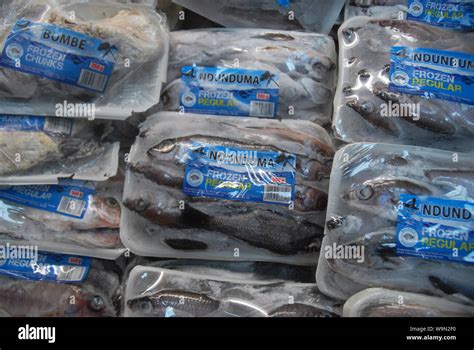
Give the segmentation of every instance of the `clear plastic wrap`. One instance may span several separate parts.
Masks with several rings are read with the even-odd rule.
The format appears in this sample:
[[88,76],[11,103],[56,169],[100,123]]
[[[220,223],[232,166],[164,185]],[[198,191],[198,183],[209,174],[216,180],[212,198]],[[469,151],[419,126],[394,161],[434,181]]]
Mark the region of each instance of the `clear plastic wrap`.
[[119,143],[101,142],[100,125],[86,120],[76,120],[61,118],[0,115],[0,184],[5,185],[51,184],[57,183],[59,178],[67,178],[80,180],[103,181],[115,175],[117,171],[118,163]]
[[[474,148],[474,105],[438,98],[432,98],[430,93],[419,95],[397,92],[390,90],[391,47],[425,48],[469,54],[474,54],[474,33],[460,33],[415,22],[375,19],[367,17],[356,17],[344,23],[340,28],[338,34],[340,46],[340,71],[334,106],[333,128],[336,136],[346,142],[383,142],[399,144],[408,144],[462,152],[472,152]],[[465,93],[469,95],[471,75],[467,75]]]
[[289,281],[303,283],[315,283],[315,266],[301,266],[262,262],[233,262],[217,261],[199,260],[178,259],[174,260],[168,260],[153,262],[147,261],[136,265],[144,265],[184,272],[192,274],[208,275],[231,278],[232,280],[239,279],[261,281]]
[[[87,256],[106,259],[117,259],[125,250],[120,240],[119,227],[120,221],[123,178],[113,178],[107,181],[96,184],[83,184],[76,182],[66,182],[59,185],[13,186],[0,187],[0,244],[27,245],[36,245],[40,251]],[[54,192],[62,193],[56,204],[53,199],[43,201],[39,198],[54,197]],[[93,192],[88,192],[88,188],[95,188]],[[79,195],[83,196],[76,199]]]
[[[4,52],[0,69],[0,113],[53,116],[58,116],[58,106],[66,102],[71,105],[94,104],[94,117],[106,119],[126,119],[133,112],[144,111],[159,102],[161,86],[166,79],[169,40],[166,20],[149,5],[105,0],[93,1],[65,0],[22,0],[11,2],[4,2],[0,7],[0,52]],[[16,30],[16,42],[8,37],[12,30]]]
[[[121,223],[122,242],[135,253],[144,256],[190,258],[244,261],[269,261],[313,266],[316,261],[325,216],[326,194],[332,157],[334,152],[330,137],[325,130],[316,124],[304,121],[277,121],[248,118],[220,117],[163,112],[149,118],[141,125],[140,134],[131,150],[124,192],[124,210]],[[205,157],[225,156],[216,162]]]
[[225,27],[241,28],[264,28],[288,30],[305,30],[319,33],[328,34],[335,23],[344,4],[344,0],[304,0],[296,2],[292,1],[263,0],[174,0],[174,2],[199,14]]
[[147,316],[162,317],[335,317],[341,314],[338,302],[321,294],[315,284],[306,284],[286,282],[276,283],[237,280],[237,281],[211,276],[203,276],[182,272],[143,266],[137,266],[131,271],[126,287],[124,316],[133,317]]
[[405,19],[427,23],[431,25],[457,30],[466,31],[472,31],[474,28],[474,0],[452,0],[448,1],[444,0],[348,0],[345,7],[344,16],[345,20],[358,16],[367,16],[376,18],[399,19]]
[[421,294],[403,292],[379,288],[369,288],[358,293],[349,298],[344,305],[343,312],[343,317],[470,317],[474,316],[474,307],[460,304],[440,298]]
[[27,280],[4,276],[0,276],[0,316],[5,317],[114,317],[120,315],[122,308],[121,303],[122,287],[119,275],[113,261],[103,261],[94,259],[84,282],[67,284],[40,280]]
[[[344,300],[367,287],[380,287],[404,291],[429,294],[464,303],[474,300],[472,253],[468,247],[464,259],[454,261],[442,253],[452,254],[447,226],[454,227],[461,232],[472,230],[470,236],[472,241],[473,222],[468,220],[455,222],[437,219],[420,221],[422,217],[411,221],[422,223],[426,229],[426,234],[431,238],[431,226],[445,230],[444,250],[434,257],[429,254],[440,250],[429,241],[423,248],[412,244],[414,256],[400,255],[402,230],[397,231],[411,222],[400,217],[400,213],[407,205],[401,196],[414,196],[413,208],[421,207],[424,198],[430,197],[446,201],[465,202],[466,211],[471,210],[474,196],[474,158],[468,154],[454,154],[449,152],[413,146],[363,143],[355,143],[340,149],[336,154],[331,179],[324,240],[317,269],[316,278],[318,286],[325,294]],[[345,251],[358,248],[359,256],[355,259],[349,255],[326,255],[326,252]],[[414,243],[418,244],[426,236],[411,230]],[[444,237],[437,234],[432,237]]]
[[361,16],[375,17],[379,18],[381,17],[386,18],[399,19],[401,10],[403,13],[407,11],[407,0],[377,0],[373,1],[361,0],[348,0],[345,6],[344,13],[344,20],[346,21],[354,17]]
[[179,31],[170,33],[170,55],[168,71],[168,82],[162,93],[162,101],[165,111],[178,111],[182,102],[180,97],[186,86],[182,79],[182,66],[219,67],[233,69],[257,70],[269,72],[271,76],[276,76],[278,87],[278,105],[276,117],[280,119],[299,119],[308,120],[323,125],[331,124],[332,102],[336,85],[337,57],[333,39],[324,35],[298,32],[257,29],[206,29],[202,30]]

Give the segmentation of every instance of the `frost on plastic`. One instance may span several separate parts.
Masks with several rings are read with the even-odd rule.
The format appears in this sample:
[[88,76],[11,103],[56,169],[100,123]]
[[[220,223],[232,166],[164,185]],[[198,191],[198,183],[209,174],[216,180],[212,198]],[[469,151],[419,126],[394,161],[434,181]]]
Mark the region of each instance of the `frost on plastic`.
[[143,266],[137,266],[132,270],[126,284],[125,305],[124,315],[130,317],[142,317],[146,316],[163,317],[337,317],[341,311],[336,301],[321,294],[315,284],[307,284],[286,282],[274,283],[226,279],[209,276],[200,276],[182,272]]
[[[98,183],[95,193],[89,194],[85,199],[88,203],[82,218],[65,215],[59,212],[36,208],[7,198],[0,199],[0,244],[27,245],[37,246],[39,250],[50,252],[88,256],[109,259],[117,259],[125,250],[120,240],[119,229],[121,210],[120,205],[123,181],[112,179],[105,183]],[[23,188],[34,192],[35,186],[26,187],[20,186],[19,191]],[[53,188],[59,186],[53,184]]]
[[411,292],[426,293],[464,303],[471,303],[474,298],[474,290],[471,282],[474,275],[474,268],[473,264],[397,255],[397,227],[399,199],[402,194],[408,194],[454,200],[472,201],[474,197],[474,189],[472,179],[474,168],[474,161],[469,154],[458,154],[454,156],[449,152],[419,147],[364,143],[346,146],[336,153],[331,180],[325,232],[321,252],[331,252],[343,251],[347,248],[356,247],[363,250],[363,259],[346,256],[326,255],[321,253],[316,274],[318,286],[324,293],[343,300],[368,287],[380,287]]
[[94,125],[86,120],[74,120],[58,118],[4,116],[0,115],[0,138],[3,142],[0,146],[0,183],[5,185],[12,184],[20,185],[33,184],[50,184],[57,183],[59,178],[68,178],[80,180],[103,181],[117,174],[119,144],[102,142],[101,137]]
[[0,316],[5,317],[111,317],[119,316],[121,312],[120,302],[122,291],[119,275],[114,271],[118,270],[112,266],[113,262],[106,262],[93,259],[87,278],[84,282],[68,284],[44,281],[23,280],[0,275]]
[[435,297],[422,294],[410,293],[380,288],[369,288],[358,293],[349,298],[344,305],[343,312],[343,317],[472,317],[474,314],[474,307],[461,304]]
[[179,111],[181,103],[180,95],[185,87],[181,79],[181,67],[186,66],[194,66],[236,68],[267,71],[273,76],[278,77],[279,101],[277,119],[299,119],[308,120],[323,125],[330,124],[332,105],[336,82],[336,53],[333,39],[325,35],[297,32],[254,29],[206,29],[172,32],[170,36],[170,56],[168,70],[168,82],[161,95],[165,111]]
[[406,5],[408,0],[377,0],[373,1],[361,0],[348,0],[345,6],[344,13],[344,20],[346,21],[351,18],[357,16],[382,17],[386,18],[399,19],[399,16],[405,16],[407,9]]
[[[439,50],[461,52],[467,54],[474,54],[474,33],[460,33],[415,22],[375,19],[364,17],[357,17],[348,21],[341,26],[338,33],[340,48],[340,69],[338,85],[334,102],[333,128],[337,137],[347,142],[383,142],[399,144],[410,144],[462,152],[472,152],[474,144],[474,106],[432,97],[427,93],[423,95],[414,95],[390,91],[388,87],[390,79],[390,48],[396,46],[430,48]],[[392,115],[389,113],[397,107],[402,112],[404,107],[416,110],[419,106],[419,112],[408,114],[404,112]]]
[[305,0],[299,1],[257,0],[174,0],[174,2],[226,27],[239,28],[266,28],[286,30],[304,30],[326,34],[330,31],[336,21],[341,10],[344,4],[344,0]]
[[[74,66],[91,57],[81,56],[78,49],[34,36],[31,47],[39,43],[58,50],[63,54],[55,54],[56,59],[65,55],[64,67],[69,67],[67,71],[45,65],[43,56],[35,58],[34,62],[44,62],[36,69],[45,70],[54,76],[77,73],[78,84],[74,84],[43,76],[34,75],[17,70],[34,63],[26,60],[25,55],[19,56],[20,67],[0,67],[0,96],[3,100],[0,112],[8,114],[27,114],[57,116],[56,105],[64,102],[78,104],[82,103],[95,104],[96,118],[119,119],[126,119],[132,111],[139,112],[144,111],[158,102],[162,83],[166,80],[166,70],[168,51],[168,35],[165,20],[153,7],[126,2],[108,1],[43,0],[37,1],[22,0],[1,4],[0,13],[3,20],[0,24],[0,52],[4,51],[5,45],[11,32],[18,20],[25,19],[31,21],[37,30],[42,25],[52,25],[59,30],[69,30],[93,39],[86,39],[87,45],[94,40],[102,42],[94,50],[96,55],[102,54],[108,61],[95,61],[90,66],[88,74],[79,74]],[[101,72],[113,69],[106,85],[98,84],[105,89],[103,93],[84,88],[87,86],[94,86],[105,79],[89,72]],[[9,48],[5,53],[18,55],[19,48],[15,49]],[[22,40],[31,40],[26,28]]]
[[[148,119],[141,127],[140,134],[131,150],[124,194],[124,204],[127,208],[122,215],[121,232],[122,242],[135,253],[144,256],[195,258],[218,260],[267,261],[311,265],[316,261],[325,216],[326,196],[333,149],[330,137],[324,129],[313,123],[301,121],[286,121],[282,122],[249,118],[217,117],[164,112]],[[293,169],[280,175],[268,173],[263,170],[255,172],[244,170],[246,161],[236,168],[227,169],[221,164],[216,165],[217,169],[205,173],[206,181],[198,182],[201,172],[196,172],[196,179],[189,174],[190,155],[201,154],[195,144],[227,148],[228,152],[237,148],[245,154],[274,153],[280,154],[272,162],[288,165],[295,164]],[[186,196],[183,191],[185,183],[196,182],[196,187],[201,186],[202,191],[192,196]],[[227,182],[214,181],[212,176],[226,173],[233,178]],[[279,186],[290,176],[294,183]],[[283,188],[285,193],[273,192]],[[238,175],[242,180],[235,180]]]

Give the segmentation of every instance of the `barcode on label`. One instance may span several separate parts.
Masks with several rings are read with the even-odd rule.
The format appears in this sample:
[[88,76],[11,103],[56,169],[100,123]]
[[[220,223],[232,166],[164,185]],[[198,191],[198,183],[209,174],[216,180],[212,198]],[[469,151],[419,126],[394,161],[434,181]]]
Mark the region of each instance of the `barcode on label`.
[[290,186],[264,185],[264,193],[263,200],[267,202],[272,202],[288,204],[291,202],[292,192],[292,187]]
[[271,102],[251,101],[250,104],[250,109],[249,116],[254,117],[274,117],[275,104]]
[[72,131],[73,121],[74,120],[62,118],[47,117],[45,122],[44,131],[52,132],[54,133],[71,134]]
[[105,88],[105,86],[107,82],[107,76],[102,74],[96,73],[89,70],[83,69],[82,68],[78,83],[78,85],[102,92]]
[[80,217],[82,216],[82,212],[85,206],[85,201],[67,197],[63,196],[61,200],[57,209],[58,212],[64,213],[73,216]]
[[86,267],[77,266],[73,266],[65,265],[67,266],[62,266],[58,269],[57,278],[58,281],[81,281],[83,278],[86,271]]

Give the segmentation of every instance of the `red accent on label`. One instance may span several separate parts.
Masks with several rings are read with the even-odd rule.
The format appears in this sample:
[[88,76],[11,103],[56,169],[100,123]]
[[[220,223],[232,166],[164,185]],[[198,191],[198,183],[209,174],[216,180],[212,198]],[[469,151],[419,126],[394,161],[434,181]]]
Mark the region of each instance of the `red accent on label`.
[[78,198],[82,198],[83,196],[83,192],[75,190],[71,190],[69,194],[74,197]]
[[286,182],[286,178],[278,177],[273,176],[271,179],[272,183],[283,184],[287,183]]
[[72,264],[79,265],[82,263],[82,258],[76,257],[70,257],[68,260],[68,262]]
[[100,72],[103,72],[105,68],[104,66],[94,62],[91,62],[90,64],[90,68]]
[[262,100],[268,100],[270,99],[270,95],[265,93],[257,93],[257,99]]

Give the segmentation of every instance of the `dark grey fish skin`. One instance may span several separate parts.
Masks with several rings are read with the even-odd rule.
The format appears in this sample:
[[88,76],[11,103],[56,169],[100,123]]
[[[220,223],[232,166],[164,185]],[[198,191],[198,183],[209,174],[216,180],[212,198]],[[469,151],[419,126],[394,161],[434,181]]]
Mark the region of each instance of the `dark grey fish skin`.
[[268,316],[273,317],[281,318],[288,317],[339,317],[336,314],[328,311],[311,306],[303,304],[297,303],[292,304],[286,304],[277,308],[269,313]]
[[287,255],[295,254],[302,251],[309,251],[310,248],[319,249],[323,236],[323,230],[320,226],[307,222],[303,224],[301,219],[276,213],[269,210],[257,210],[246,212],[236,213],[230,216],[214,216],[209,218],[209,227],[216,228],[221,232],[228,235],[242,240],[256,247],[263,248],[278,254]]
[[202,294],[179,290],[163,290],[153,295],[134,299],[128,301],[128,305],[134,312],[138,311],[147,314],[153,314],[163,316],[167,308],[171,308],[174,310],[178,310],[194,317],[201,317],[206,316],[217,310],[220,304],[219,302],[203,294]]

